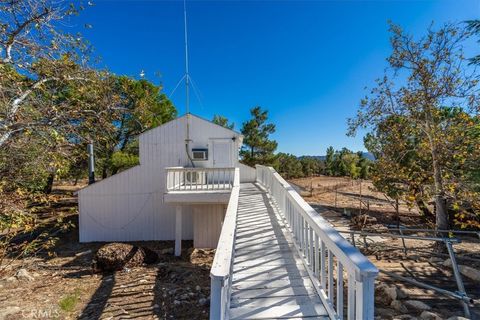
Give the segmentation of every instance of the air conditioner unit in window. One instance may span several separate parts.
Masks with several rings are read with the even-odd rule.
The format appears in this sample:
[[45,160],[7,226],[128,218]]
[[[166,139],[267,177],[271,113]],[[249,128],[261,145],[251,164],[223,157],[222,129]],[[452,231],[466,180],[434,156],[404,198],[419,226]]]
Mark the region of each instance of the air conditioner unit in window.
[[198,184],[206,184],[206,172],[191,171],[187,171],[186,173],[185,171],[185,183],[186,185],[193,184],[197,185]]
[[204,148],[193,148],[192,151],[192,157],[194,161],[204,161],[208,160],[208,149]]

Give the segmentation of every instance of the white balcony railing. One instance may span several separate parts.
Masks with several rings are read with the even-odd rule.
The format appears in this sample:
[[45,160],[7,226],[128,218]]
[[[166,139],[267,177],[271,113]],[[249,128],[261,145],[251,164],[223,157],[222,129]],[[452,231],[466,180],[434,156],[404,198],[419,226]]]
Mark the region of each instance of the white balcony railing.
[[235,173],[235,168],[197,168],[175,167],[166,168],[166,192],[185,191],[230,190],[232,189],[234,183]]
[[[257,166],[257,181],[268,191],[288,225],[289,231],[293,234],[297,248],[331,319],[343,319],[345,304],[347,319],[374,319],[374,282],[379,270],[357,249],[347,241],[302,198],[272,167]],[[346,295],[348,300],[344,304],[344,282],[347,283]]]

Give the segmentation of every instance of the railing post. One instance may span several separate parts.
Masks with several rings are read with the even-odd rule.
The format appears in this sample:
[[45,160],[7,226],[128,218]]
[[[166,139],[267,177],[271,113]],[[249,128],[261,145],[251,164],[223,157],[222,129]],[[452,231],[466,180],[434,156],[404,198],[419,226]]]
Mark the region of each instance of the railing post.
[[374,283],[376,275],[368,274],[364,275],[360,275],[360,279],[356,281],[355,296],[355,308],[356,306],[355,317],[357,319],[363,319],[367,320],[374,319]]
[[211,276],[211,283],[210,306],[210,320],[222,320],[222,297],[223,283],[222,279],[215,277]]

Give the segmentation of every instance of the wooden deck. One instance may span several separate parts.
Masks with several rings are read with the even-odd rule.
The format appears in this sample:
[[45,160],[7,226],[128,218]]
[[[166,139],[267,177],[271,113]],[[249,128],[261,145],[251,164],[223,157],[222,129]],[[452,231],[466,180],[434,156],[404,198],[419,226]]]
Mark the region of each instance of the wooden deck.
[[235,243],[235,253],[233,265],[232,288],[229,314],[231,319],[300,319],[305,318],[328,319],[327,311],[323,305],[294,246],[289,233],[285,228],[284,224],[273,208],[267,193],[254,184],[241,184],[238,207],[237,228]]

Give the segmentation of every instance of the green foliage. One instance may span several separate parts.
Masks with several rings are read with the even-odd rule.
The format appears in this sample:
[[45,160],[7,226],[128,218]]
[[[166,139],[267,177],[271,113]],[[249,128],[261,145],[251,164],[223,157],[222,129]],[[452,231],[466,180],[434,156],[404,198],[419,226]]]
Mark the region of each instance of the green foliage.
[[244,136],[244,145],[240,153],[244,163],[251,166],[255,166],[255,164],[272,165],[275,159],[274,152],[277,147],[277,142],[274,140],[270,140],[269,136],[275,132],[275,124],[267,123],[268,117],[268,111],[263,110],[259,107],[255,107],[249,111],[251,112],[252,119],[243,123],[241,132]]
[[283,153],[278,153],[275,160],[274,167],[278,173],[287,179],[303,177],[304,175],[302,168],[302,164],[299,159],[295,156],[291,154]]
[[[138,144],[135,140],[138,134],[174,119],[177,115],[177,111],[169,99],[161,92],[162,88],[144,79],[137,80],[122,76],[109,75],[104,86],[108,88],[104,95],[111,101],[115,101],[115,112],[106,116],[104,124],[97,128],[92,128],[95,124],[86,127],[90,140],[94,141],[99,167],[103,178],[136,164],[134,157],[138,157]],[[113,157],[116,152],[120,152],[116,157],[115,162]]]
[[333,147],[330,146],[327,151],[325,162],[325,167],[324,171],[326,175],[333,176],[347,176],[353,179],[368,179],[369,175],[370,169],[373,165],[371,161],[364,157],[363,153],[361,152],[354,153],[346,148],[344,148],[339,151],[335,151]]
[[219,115],[214,115],[212,122],[228,129],[234,130],[235,125],[232,121],[232,123],[229,123],[229,121],[226,117]]
[[139,164],[139,159],[138,155],[132,154],[125,152],[121,151],[117,151],[113,153],[112,158],[112,167],[116,168],[116,170],[121,171],[137,165]]
[[324,167],[324,165],[322,161],[316,158],[307,156],[304,156],[300,158],[300,162],[302,169],[303,176],[309,177],[312,176],[318,175],[323,171]]

